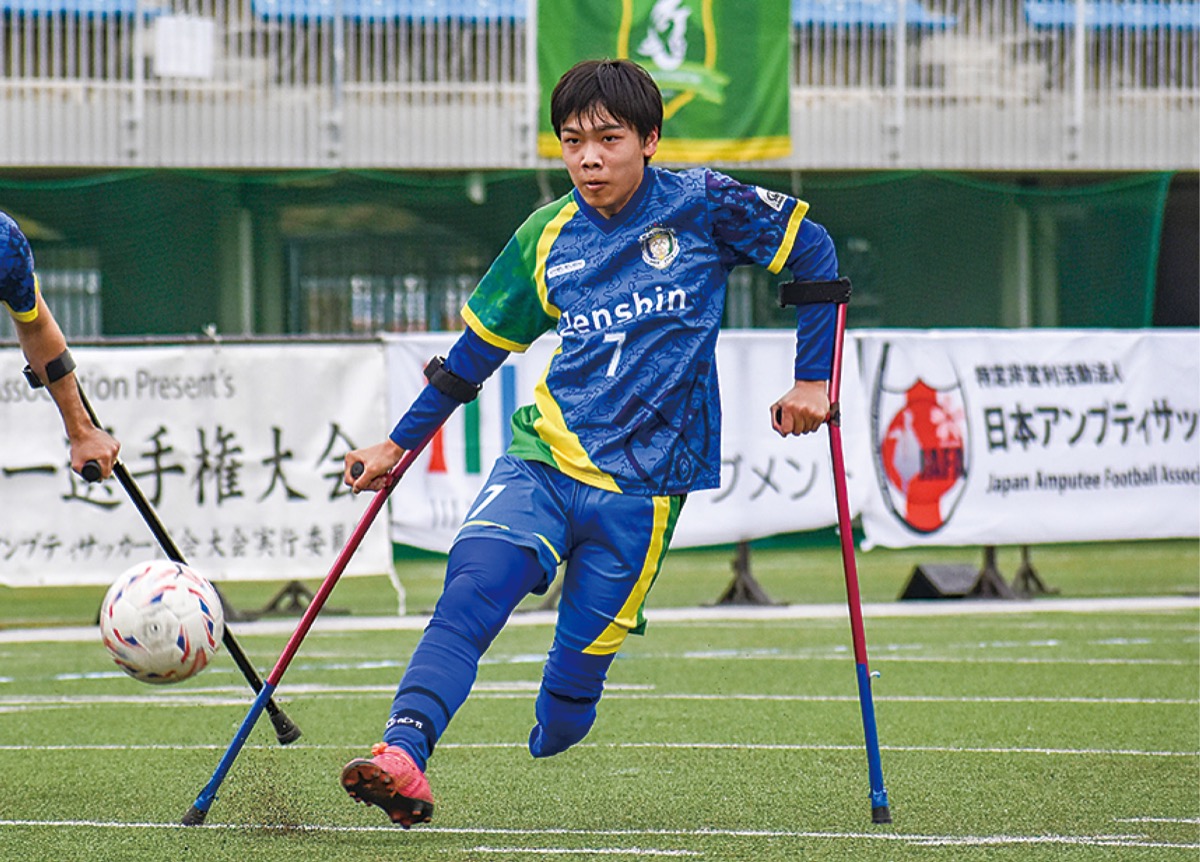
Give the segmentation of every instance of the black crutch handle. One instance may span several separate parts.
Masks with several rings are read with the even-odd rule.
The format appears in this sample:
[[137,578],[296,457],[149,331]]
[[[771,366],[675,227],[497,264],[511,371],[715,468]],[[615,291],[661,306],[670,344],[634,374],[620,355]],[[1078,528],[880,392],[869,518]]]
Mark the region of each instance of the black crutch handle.
[[80,473],[85,482],[90,484],[100,481],[101,477],[101,469],[98,462],[94,460],[88,460],[82,467]]

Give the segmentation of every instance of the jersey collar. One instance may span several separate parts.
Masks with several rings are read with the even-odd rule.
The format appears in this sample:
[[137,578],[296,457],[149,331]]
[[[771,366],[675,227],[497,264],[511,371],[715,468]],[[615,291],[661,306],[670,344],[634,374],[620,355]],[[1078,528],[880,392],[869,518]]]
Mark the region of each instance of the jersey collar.
[[640,207],[641,203],[647,194],[655,179],[654,169],[647,165],[644,169],[643,177],[641,182],[630,199],[614,217],[606,218],[584,201],[577,189],[572,189],[573,198],[582,213],[598,228],[604,233],[611,234],[628,222]]

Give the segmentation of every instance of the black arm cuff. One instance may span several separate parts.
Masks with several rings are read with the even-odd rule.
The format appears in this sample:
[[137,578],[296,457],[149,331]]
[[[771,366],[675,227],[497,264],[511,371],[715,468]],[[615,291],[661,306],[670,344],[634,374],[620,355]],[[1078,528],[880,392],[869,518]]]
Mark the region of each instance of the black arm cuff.
[[795,281],[779,285],[779,303],[781,307],[825,303],[844,304],[849,302],[851,291],[850,278],[842,277],[836,280],[822,281]]
[[53,384],[75,370],[76,364],[69,350],[65,350],[57,357],[49,361],[46,365],[47,384],[44,384],[28,364],[22,371],[31,388],[37,389],[49,384]]
[[474,384],[445,368],[443,357],[435,356],[429,361],[424,370],[424,374],[432,386],[449,397],[461,403],[468,403],[475,400],[482,386]]

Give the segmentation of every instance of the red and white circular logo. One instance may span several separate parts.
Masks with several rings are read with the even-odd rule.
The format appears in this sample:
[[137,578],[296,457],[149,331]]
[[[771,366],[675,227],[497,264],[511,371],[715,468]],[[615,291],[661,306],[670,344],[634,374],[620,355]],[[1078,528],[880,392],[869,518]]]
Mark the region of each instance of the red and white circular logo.
[[[905,369],[888,365],[889,345],[884,345],[872,400],[872,431],[877,468],[884,497],[894,514],[910,528],[921,533],[931,533],[940,529],[948,522],[964,491],[967,477],[967,430],[961,383],[953,375],[939,386],[930,385],[921,375],[920,361]],[[944,369],[933,369],[937,377],[945,378]],[[897,373],[908,380],[896,381]]]

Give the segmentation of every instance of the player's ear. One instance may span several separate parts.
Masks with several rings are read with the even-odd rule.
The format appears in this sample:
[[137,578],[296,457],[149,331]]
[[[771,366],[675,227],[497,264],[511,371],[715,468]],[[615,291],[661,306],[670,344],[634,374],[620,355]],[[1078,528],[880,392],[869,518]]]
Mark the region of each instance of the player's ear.
[[652,130],[643,140],[643,155],[646,160],[650,159],[655,155],[659,141],[659,131],[657,128]]

